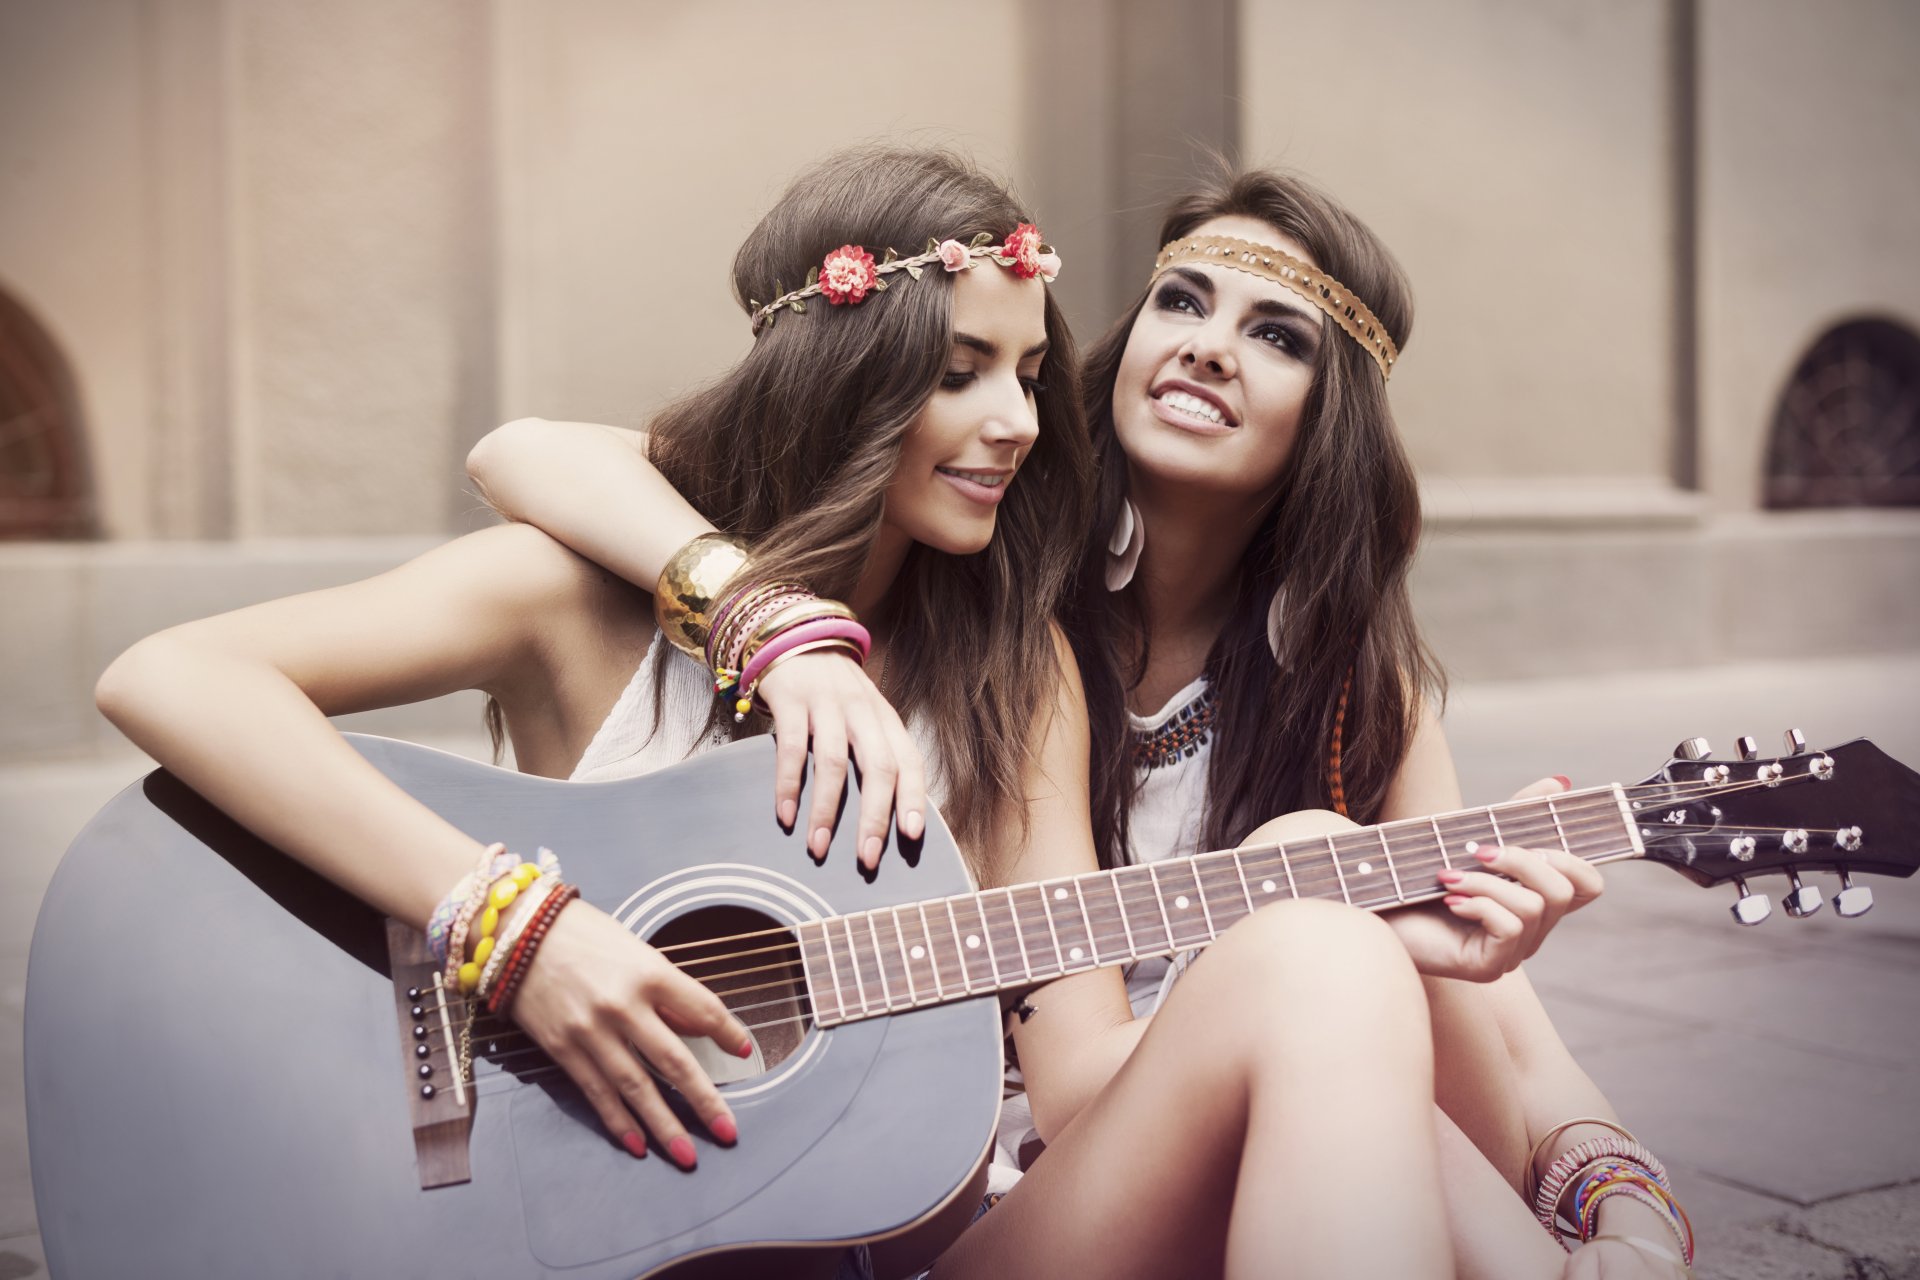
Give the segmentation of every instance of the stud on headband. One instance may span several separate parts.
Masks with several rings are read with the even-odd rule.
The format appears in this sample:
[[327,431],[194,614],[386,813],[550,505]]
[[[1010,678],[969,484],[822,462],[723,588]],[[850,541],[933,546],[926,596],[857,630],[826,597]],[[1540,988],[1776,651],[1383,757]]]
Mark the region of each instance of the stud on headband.
[[1061,261],[1033,224],[1020,223],[1001,244],[991,244],[991,233],[978,233],[967,245],[951,239],[940,241],[929,239],[924,253],[902,259],[889,247],[878,264],[863,246],[844,245],[828,253],[820,266],[809,271],[805,287],[781,294],[766,305],[749,299],[753,334],[757,335],[785,310],[804,314],[808,297],[825,296],[831,305],[859,304],[873,291],[885,291],[890,285],[884,277],[904,270],[914,280],[936,262],[948,273],[971,269],[982,257],[1009,269],[1021,279],[1038,277],[1050,283],[1060,271]]
[[1188,263],[1222,266],[1256,275],[1288,288],[1327,314],[1363,347],[1379,366],[1386,379],[1399,355],[1395,342],[1364,302],[1330,275],[1272,246],[1235,238],[1218,236],[1191,236],[1171,241],[1160,250],[1149,286],[1170,268]]

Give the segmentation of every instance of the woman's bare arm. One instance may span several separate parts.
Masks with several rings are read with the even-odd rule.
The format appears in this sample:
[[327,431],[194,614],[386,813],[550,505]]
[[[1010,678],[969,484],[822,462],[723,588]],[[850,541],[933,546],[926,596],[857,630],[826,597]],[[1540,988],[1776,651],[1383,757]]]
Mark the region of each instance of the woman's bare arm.
[[[508,518],[534,525],[570,548],[651,594],[667,562],[681,546],[715,527],[673,488],[648,459],[646,434],[598,424],[526,418],[496,428],[472,448],[467,471],[486,497]],[[810,850],[822,858],[835,826],[851,748],[864,773],[857,846],[866,865],[877,865],[892,812],[904,838],[917,839],[924,829],[925,768],[919,752],[898,717],[866,677],[843,657],[802,654],[768,676],[760,688],[779,741],[775,786],[776,815],[785,826],[799,821],[798,800],[811,738],[818,781],[807,823]]]

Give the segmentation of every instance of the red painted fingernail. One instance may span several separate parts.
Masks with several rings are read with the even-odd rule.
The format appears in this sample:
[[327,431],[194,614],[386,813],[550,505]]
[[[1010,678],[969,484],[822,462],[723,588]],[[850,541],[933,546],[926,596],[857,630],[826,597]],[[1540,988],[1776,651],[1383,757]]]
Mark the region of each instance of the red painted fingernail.
[[1467,897],[1463,895],[1448,895],[1442,899],[1444,904],[1450,907],[1457,906],[1468,901]]
[[1497,846],[1484,846],[1474,852],[1473,856],[1484,863],[1490,863],[1500,857],[1501,849]]
[[738,1140],[737,1124],[732,1117],[724,1113],[712,1118],[708,1124],[709,1130],[718,1141],[728,1145],[736,1144]]
[[1559,782],[1564,790],[1570,790],[1572,785],[1570,778],[1564,775],[1553,775],[1554,779]]
[[749,1038],[736,1052],[737,1056],[743,1059],[751,1058],[754,1050],[754,1042]]
[[621,1143],[629,1153],[636,1158],[646,1158],[648,1151],[646,1141],[643,1135],[637,1131],[632,1131],[621,1136]]
[[1437,874],[1436,878],[1443,884],[1458,884],[1463,878],[1463,873],[1451,870],[1447,870]]
[[697,1165],[697,1157],[693,1142],[684,1134],[671,1141],[667,1146],[668,1153],[675,1163],[684,1170],[692,1170]]

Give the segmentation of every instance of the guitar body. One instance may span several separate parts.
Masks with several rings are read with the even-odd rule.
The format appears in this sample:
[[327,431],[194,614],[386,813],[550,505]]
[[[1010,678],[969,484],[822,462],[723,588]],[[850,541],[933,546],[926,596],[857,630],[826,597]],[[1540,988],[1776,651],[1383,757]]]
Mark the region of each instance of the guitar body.
[[[799,1023],[764,1073],[723,1086],[743,1134],[734,1150],[703,1143],[698,1171],[686,1175],[660,1155],[637,1161],[610,1140],[573,1086],[538,1055],[474,1042],[470,1180],[423,1191],[409,1107],[419,1065],[396,1009],[385,922],[377,913],[246,833],[162,770],[121,793],[80,834],[49,886],[32,941],[25,1016],[25,1070],[34,1190],[50,1272],[59,1277],[466,1277],[829,1274],[843,1242],[893,1238],[905,1257],[930,1257],[967,1221],[999,1107],[1001,1070],[998,1002],[986,996],[825,1028]],[[893,850],[871,881],[857,867],[850,816],[823,865],[771,819],[772,741],[754,738],[637,780],[579,785],[526,777],[409,744],[355,736],[354,746],[412,794],[473,836],[524,851],[551,844],[585,897],[649,939],[721,908],[767,927],[973,890],[956,846],[935,816],[915,861]]]

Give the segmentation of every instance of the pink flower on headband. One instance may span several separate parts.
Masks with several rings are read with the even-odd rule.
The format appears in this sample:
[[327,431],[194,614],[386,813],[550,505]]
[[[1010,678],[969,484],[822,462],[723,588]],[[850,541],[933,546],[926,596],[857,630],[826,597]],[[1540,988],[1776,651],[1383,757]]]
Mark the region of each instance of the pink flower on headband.
[[1060,257],[1056,253],[1048,252],[1038,254],[1037,267],[1040,275],[1046,282],[1052,282],[1058,276],[1062,263]]
[[971,256],[966,246],[954,239],[948,239],[939,243],[937,250],[941,263],[946,271],[953,272],[968,268],[971,264]]
[[873,256],[858,245],[844,245],[828,254],[823,261],[818,280],[820,291],[835,305],[861,302],[878,281],[878,275]]
[[1029,279],[1041,274],[1042,237],[1038,228],[1032,224],[1021,223],[1005,238],[1004,247],[1007,256],[1012,259],[1010,269],[1020,278]]

